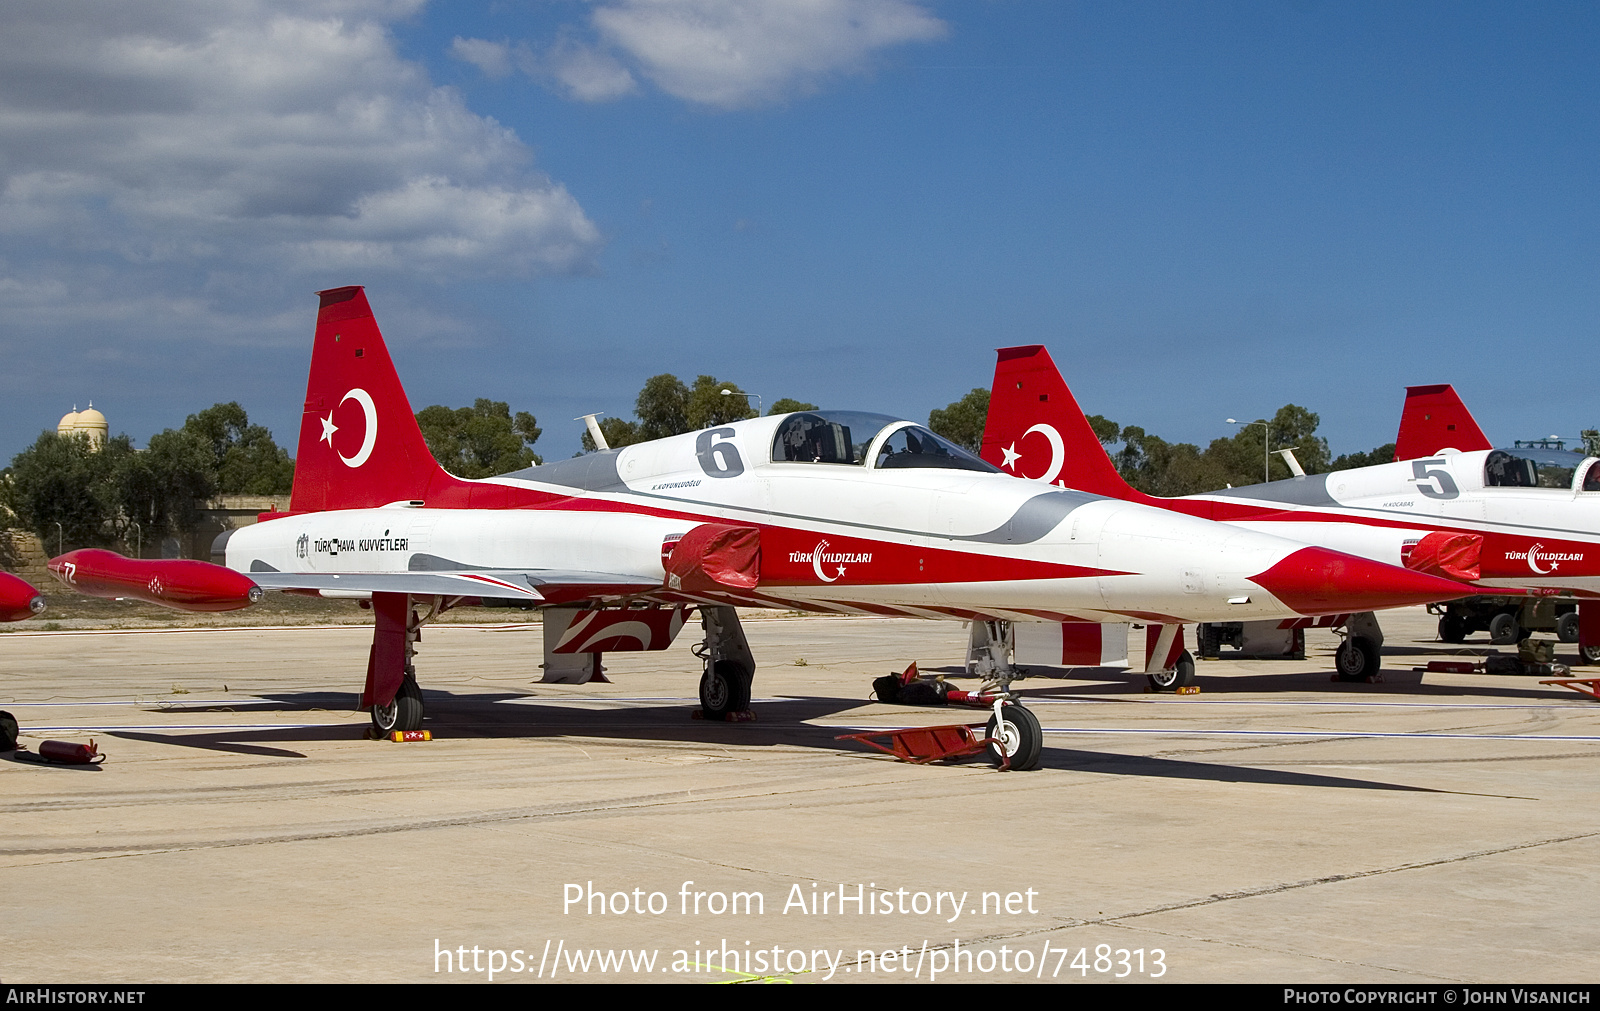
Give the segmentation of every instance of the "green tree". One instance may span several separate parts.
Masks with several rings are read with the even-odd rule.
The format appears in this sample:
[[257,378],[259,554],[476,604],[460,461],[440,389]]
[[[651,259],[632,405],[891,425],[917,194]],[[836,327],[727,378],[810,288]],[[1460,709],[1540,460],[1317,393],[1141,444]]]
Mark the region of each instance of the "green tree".
[[768,412],[769,416],[779,415],[792,413],[819,410],[818,405],[808,403],[786,397],[775,401]]
[[116,513],[112,524],[117,541],[128,542],[132,523],[139,523],[141,542],[147,544],[166,534],[186,532],[197,527],[205,502],[219,492],[214,445],[186,426],[179,430],[168,429],[151,437],[148,450],[118,455],[111,476]]
[[[699,375],[692,388],[672,374],[661,374],[648,379],[635,402],[636,421],[614,418],[599,418],[598,423],[610,449],[655,440],[758,416],[749,397],[734,383],[720,381],[709,375]],[[597,447],[586,429],[580,440],[583,451],[591,452]],[[811,404],[785,408],[780,412],[774,404],[774,413],[786,413],[791,410],[816,409]],[[790,399],[778,404],[798,404]]]
[[1368,452],[1359,452],[1344,454],[1333,460],[1328,469],[1332,471],[1337,471],[1379,465],[1394,462],[1396,443],[1387,443]]
[[1086,420],[1102,445],[1109,447],[1121,440],[1121,430],[1117,424],[1099,415],[1088,415]]
[[34,531],[52,553],[58,544],[67,551],[77,547],[110,545],[117,539],[118,502],[114,474],[133,451],[128,437],[119,434],[97,450],[86,436],[43,432],[32,446],[16,455],[4,475],[3,489],[7,499],[6,504],[24,528]]
[[507,403],[478,398],[471,408],[451,409],[442,405],[432,405],[417,413],[416,418],[426,443],[437,461],[451,474],[464,478],[485,478],[524,468],[543,460],[531,449],[542,433],[533,414],[518,411],[513,418]]
[[935,409],[930,412],[928,425],[932,431],[975,453],[980,452],[990,397],[989,389],[975,388],[962,398],[943,409]]
[[[642,441],[639,423],[619,418],[605,418],[596,419],[609,448],[615,449]],[[586,428],[581,437],[581,444],[584,452],[591,452],[598,448]]]
[[1327,441],[1315,434],[1320,421],[1319,415],[1291,403],[1279,409],[1270,422],[1270,445],[1264,448],[1263,440],[1268,434],[1260,420],[1245,425],[1230,439],[1213,442],[1212,448],[1229,474],[1229,482],[1234,486],[1261,483],[1265,461],[1270,481],[1293,476],[1277,450],[1293,448],[1297,459],[1307,474],[1323,473],[1330,467]]
[[691,389],[687,406],[688,431],[720,426],[735,421],[757,417],[758,413],[745,393],[736,384],[720,381],[709,375],[703,374],[697,377]]
[[293,482],[293,463],[286,450],[276,444],[269,430],[263,426],[250,424],[245,411],[236,401],[216,404],[187,418],[183,429],[209,445],[218,491],[227,494],[273,495],[289,493]]
[[691,430],[689,419],[690,389],[680,380],[672,374],[661,374],[648,379],[636,400],[635,412],[639,420],[638,441],[649,441],[683,433]]

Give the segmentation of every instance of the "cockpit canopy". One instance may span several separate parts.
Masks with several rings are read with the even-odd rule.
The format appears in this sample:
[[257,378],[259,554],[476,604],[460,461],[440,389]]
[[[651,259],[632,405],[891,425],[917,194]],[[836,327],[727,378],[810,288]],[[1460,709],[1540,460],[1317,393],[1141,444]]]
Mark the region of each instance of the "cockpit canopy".
[[877,451],[875,465],[876,469],[896,469],[929,468],[971,470],[991,473],[998,472],[998,468],[926,429],[919,426],[907,426],[891,433],[880,445]]
[[1567,451],[1529,448],[1491,450],[1485,460],[1484,487],[1509,487],[1570,489],[1577,468],[1585,458],[1582,454]]
[[779,424],[772,448],[772,462],[821,463],[855,465],[864,465],[874,442],[885,429],[898,426],[878,447],[874,466],[878,469],[934,468],[998,472],[997,468],[958,446],[924,428],[885,415],[848,411],[797,412]]

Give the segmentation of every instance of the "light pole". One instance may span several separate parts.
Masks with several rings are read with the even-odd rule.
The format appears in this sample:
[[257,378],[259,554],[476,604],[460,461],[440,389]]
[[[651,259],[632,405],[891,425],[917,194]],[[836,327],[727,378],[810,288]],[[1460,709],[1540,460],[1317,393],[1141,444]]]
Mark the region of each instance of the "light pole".
[[740,396],[746,398],[747,402],[753,396],[757,401],[757,415],[759,416],[761,412],[762,402],[760,395],[745,393],[740,393],[730,389],[725,388],[720,391],[722,396]]
[[1269,469],[1270,463],[1270,425],[1263,421],[1241,423],[1232,418],[1227,418],[1226,422],[1232,424],[1241,424],[1247,427],[1253,425],[1261,425],[1264,429],[1264,483],[1270,483]]
[[64,536],[62,523],[58,521],[54,524],[58,527],[58,555],[64,552]]

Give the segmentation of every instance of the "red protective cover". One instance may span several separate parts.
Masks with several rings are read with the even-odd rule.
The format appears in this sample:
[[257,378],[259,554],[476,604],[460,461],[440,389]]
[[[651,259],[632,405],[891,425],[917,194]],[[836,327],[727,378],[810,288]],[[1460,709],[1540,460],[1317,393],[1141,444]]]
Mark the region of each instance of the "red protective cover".
[[1413,548],[1405,562],[1406,567],[1416,571],[1467,581],[1477,581],[1480,577],[1480,559],[1484,537],[1477,534],[1434,531],[1422,537]]
[[758,584],[760,573],[760,534],[757,528],[711,523],[696,525],[676,542],[664,564],[667,584],[670,588],[691,591],[729,587],[749,590]]
[[1396,443],[1395,460],[1401,461],[1431,456],[1447,448],[1465,452],[1491,449],[1491,444],[1452,387],[1447,384],[1408,387]]

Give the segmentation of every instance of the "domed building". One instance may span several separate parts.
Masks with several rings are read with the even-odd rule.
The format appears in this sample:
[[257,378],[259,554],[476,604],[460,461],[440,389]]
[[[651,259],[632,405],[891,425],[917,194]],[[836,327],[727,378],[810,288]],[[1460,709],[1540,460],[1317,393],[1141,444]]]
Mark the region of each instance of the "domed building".
[[108,436],[108,422],[104,415],[93,407],[91,400],[89,408],[81,412],[75,409],[62,417],[57,430],[59,435],[82,434],[87,436],[92,446],[97,449],[104,445]]

